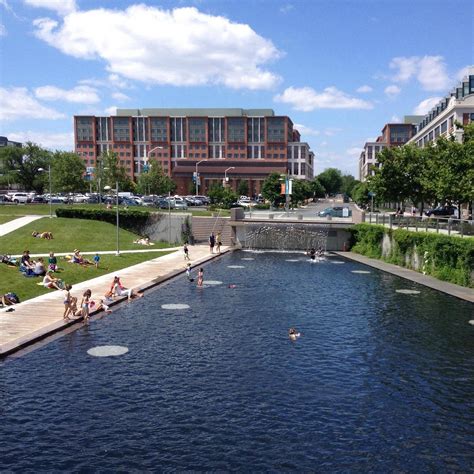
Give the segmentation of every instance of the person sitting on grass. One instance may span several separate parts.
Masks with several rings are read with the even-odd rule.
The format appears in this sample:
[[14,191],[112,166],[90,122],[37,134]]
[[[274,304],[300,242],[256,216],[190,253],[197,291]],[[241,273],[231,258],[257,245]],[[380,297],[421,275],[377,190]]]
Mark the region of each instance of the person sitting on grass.
[[50,252],[48,260],[48,269],[54,272],[55,272],[58,270],[57,263],[57,258],[54,254],[54,252]]
[[8,292],[1,297],[1,302],[3,306],[11,306],[21,302],[16,294],[12,292]]
[[52,289],[56,289],[60,290],[62,286],[62,281],[59,279],[54,277],[51,270],[48,270],[46,274],[43,279],[43,286],[46,288]]
[[51,240],[53,239],[53,234],[50,232],[40,232],[34,231],[32,234],[33,237],[42,239]]
[[112,296],[127,296],[129,300],[132,298],[139,297],[139,298],[143,297],[143,293],[141,294],[133,290],[134,289],[124,287],[121,282],[119,276],[115,276],[111,288]]
[[142,245],[149,246],[154,245],[154,243],[150,241],[149,237],[142,237],[142,238],[134,240],[133,243]]
[[82,265],[92,265],[92,262],[82,257],[81,253],[80,255],[80,250],[76,249],[74,249],[73,256],[71,260],[72,263],[76,263]]
[[27,274],[31,274],[33,271],[35,262],[31,260],[29,253],[29,250],[25,250],[21,258],[20,265],[20,270],[21,272],[25,272]]
[[44,261],[42,257],[39,257],[37,261],[35,263],[33,270],[34,275],[37,276],[43,276],[46,274],[46,270],[44,265]]

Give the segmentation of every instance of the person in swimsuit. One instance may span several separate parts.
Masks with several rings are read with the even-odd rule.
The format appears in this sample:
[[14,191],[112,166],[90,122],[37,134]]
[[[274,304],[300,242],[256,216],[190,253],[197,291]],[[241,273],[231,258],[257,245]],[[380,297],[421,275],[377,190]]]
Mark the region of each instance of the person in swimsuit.
[[212,231],[209,237],[209,241],[210,253],[214,253],[213,252],[215,244],[215,236],[213,232]]
[[198,274],[197,285],[198,287],[202,287],[203,285],[203,270],[202,266],[199,270]]
[[72,296],[70,295],[70,291],[73,287],[69,284],[65,284],[64,295],[64,310],[63,317],[64,321],[69,319],[69,315],[72,311]]
[[84,292],[81,302],[81,311],[85,322],[89,320],[90,303],[91,295],[91,290],[89,289]]
[[222,239],[221,232],[219,232],[217,233],[216,242],[216,249],[217,253],[221,253]]
[[130,301],[131,298],[138,297],[142,297],[145,295],[135,292],[133,289],[124,287],[121,282],[120,278],[117,276],[115,276],[111,287],[112,297],[113,295],[122,296],[127,296]]
[[189,250],[186,242],[183,247],[184,257],[185,260],[189,261],[190,259],[189,254]]

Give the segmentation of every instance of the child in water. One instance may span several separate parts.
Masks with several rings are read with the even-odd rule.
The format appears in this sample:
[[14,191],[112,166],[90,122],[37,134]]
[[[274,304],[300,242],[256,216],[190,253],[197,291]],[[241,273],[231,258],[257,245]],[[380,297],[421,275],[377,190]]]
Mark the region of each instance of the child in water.
[[197,285],[198,287],[202,287],[203,285],[203,270],[202,266],[199,270],[198,274]]
[[191,277],[191,265],[192,264],[188,263],[186,269],[186,275],[188,279],[188,281],[193,282],[194,280],[195,279]]

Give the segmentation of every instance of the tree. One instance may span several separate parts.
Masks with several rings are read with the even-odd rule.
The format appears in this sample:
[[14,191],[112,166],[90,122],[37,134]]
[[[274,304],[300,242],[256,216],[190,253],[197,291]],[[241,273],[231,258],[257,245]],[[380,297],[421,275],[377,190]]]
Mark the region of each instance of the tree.
[[352,191],[352,198],[359,206],[366,207],[369,203],[370,199],[369,192],[370,191],[369,184],[366,180],[365,182],[360,182],[355,185]]
[[40,168],[47,169],[51,159],[51,153],[45,149],[28,141],[24,147],[3,147],[0,151],[0,158],[2,170],[7,179],[8,183],[16,183],[26,190],[33,190],[37,192],[42,193],[47,178],[39,171]]
[[310,183],[311,188],[313,193],[313,197],[318,198],[324,197],[326,192],[325,188],[323,186],[317,177],[315,177]]
[[118,181],[119,189],[123,191],[131,191],[135,186],[127,174],[126,169],[120,165],[119,159],[117,153],[111,151],[107,151],[100,156],[98,160],[98,171],[97,169],[96,179],[101,179],[101,187],[108,186],[114,189],[117,181]]
[[237,195],[233,192],[231,188],[224,188],[220,183],[211,187],[208,193],[210,199],[212,204],[221,205],[226,208],[230,208],[233,203],[237,201]]
[[359,182],[359,181],[355,179],[352,175],[346,174],[342,176],[342,182],[340,190],[342,194],[352,197],[352,193],[354,188]]
[[293,180],[292,190],[291,201],[293,205],[297,205],[303,202],[307,199],[312,196],[313,192],[312,193],[312,188],[309,182],[305,180]]
[[176,184],[166,175],[164,173],[160,164],[153,160],[149,164],[149,168],[147,172],[142,172],[138,179],[136,187],[137,192],[144,194],[165,194],[172,191],[176,188]]
[[281,184],[282,186],[281,175],[275,172],[269,175],[264,181],[262,185],[262,194],[265,199],[269,201],[276,206],[281,203],[285,203],[285,195],[281,193]]
[[332,195],[336,194],[341,191],[342,181],[342,176],[340,170],[333,168],[328,168],[320,174],[317,177],[320,182],[325,189],[327,194]]
[[83,191],[87,188],[84,179],[85,165],[81,158],[77,154],[69,152],[57,151],[53,154],[51,165],[51,169],[52,189],[57,192],[72,192]]
[[249,192],[248,180],[243,180],[241,181],[240,181],[237,188],[237,192],[239,196],[247,196]]

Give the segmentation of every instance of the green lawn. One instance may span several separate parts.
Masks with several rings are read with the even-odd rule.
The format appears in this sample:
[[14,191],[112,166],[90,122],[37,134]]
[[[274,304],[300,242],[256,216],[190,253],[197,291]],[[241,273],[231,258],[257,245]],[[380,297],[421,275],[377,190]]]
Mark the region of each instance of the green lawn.
[[[65,269],[55,274],[56,277],[61,278],[64,282],[72,284],[78,283],[87,280],[149,260],[170,253],[165,251],[159,252],[132,254],[122,254],[118,257],[114,255],[102,255],[99,270],[92,266],[84,267],[76,264],[72,264],[63,259],[58,259],[58,266]],[[0,295],[11,291],[16,293],[22,301],[53,291],[36,284],[42,281],[42,277],[25,277],[19,272],[18,268],[8,266],[4,264],[0,264]]]
[[[112,250],[116,250],[116,229],[115,225],[99,221],[89,220],[45,217],[29,224],[7,235],[0,237],[0,254],[21,254],[26,248],[32,253],[44,253],[48,255],[50,251],[59,252],[72,252],[76,248],[82,252]],[[137,235],[125,230],[120,229],[119,233],[120,249],[123,250],[148,248],[141,245],[133,244],[133,240],[137,239]],[[47,240],[35,238],[31,235],[33,231],[44,232],[48,231],[53,233],[54,240]],[[168,243],[157,242],[153,248],[168,248]]]
[[0,215],[0,224],[3,224],[8,222],[20,216],[12,216]]

